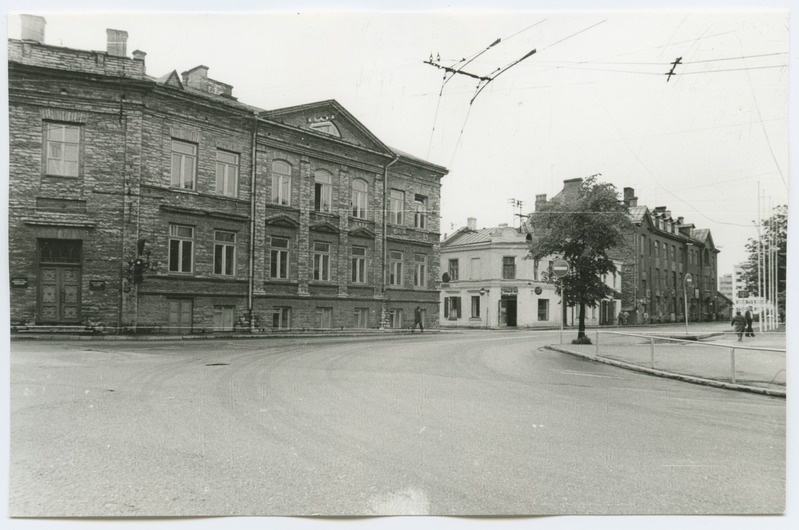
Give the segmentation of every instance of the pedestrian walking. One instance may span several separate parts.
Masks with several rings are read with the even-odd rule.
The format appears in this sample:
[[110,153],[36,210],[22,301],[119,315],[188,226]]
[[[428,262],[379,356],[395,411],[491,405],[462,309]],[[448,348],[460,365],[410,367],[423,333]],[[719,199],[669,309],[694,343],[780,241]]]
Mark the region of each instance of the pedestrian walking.
[[747,308],[744,317],[746,322],[745,337],[754,337],[755,335],[752,327],[753,319],[752,310],[751,306]]
[[741,313],[739,309],[731,320],[731,324],[734,328],[734,332],[738,335],[738,342],[742,341],[742,338],[747,325],[745,317]]
[[648,312],[645,311],[643,314],[643,322],[644,324],[648,324],[649,322],[649,316]]
[[423,315],[423,312],[419,305],[414,309],[414,324],[411,332],[415,331],[417,324],[419,327],[421,332],[424,332],[422,319]]

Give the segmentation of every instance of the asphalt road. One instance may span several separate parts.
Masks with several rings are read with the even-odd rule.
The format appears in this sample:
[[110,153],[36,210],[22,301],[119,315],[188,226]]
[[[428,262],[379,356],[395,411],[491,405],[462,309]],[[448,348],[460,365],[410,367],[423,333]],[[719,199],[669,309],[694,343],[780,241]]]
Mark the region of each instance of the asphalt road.
[[553,514],[777,514],[784,510],[785,470],[785,400],[656,378],[540,349],[553,336],[520,331],[448,333],[362,339],[350,338],[161,342],[13,342],[11,360],[11,516],[346,515],[399,514],[468,515]]

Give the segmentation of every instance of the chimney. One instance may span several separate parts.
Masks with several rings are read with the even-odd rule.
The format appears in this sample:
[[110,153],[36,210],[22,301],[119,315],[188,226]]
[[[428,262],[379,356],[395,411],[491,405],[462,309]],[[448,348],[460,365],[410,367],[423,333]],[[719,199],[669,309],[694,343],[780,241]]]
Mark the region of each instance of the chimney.
[[476,218],[470,216],[467,220],[467,228],[470,230],[476,230]]
[[21,40],[33,41],[39,43],[44,43],[46,21],[44,17],[33,15],[23,14],[20,15],[21,23]]
[[667,211],[665,206],[658,206],[654,208],[654,212],[657,214],[662,214]]
[[677,223],[680,225],[684,224],[684,217],[681,216],[677,218]]
[[667,219],[671,218],[671,211],[669,210],[665,210],[664,214]]
[[209,68],[203,65],[199,65],[181,74],[183,83],[186,85],[196,89],[206,90],[208,79],[207,75]]
[[575,190],[583,183],[583,179],[579,177],[578,178],[568,179],[563,181],[564,187],[564,191],[569,190]]
[[547,195],[545,194],[537,194],[535,197],[535,210],[537,211],[546,203],[547,199]]
[[634,188],[628,187],[624,187],[623,190],[623,198],[625,203],[628,203],[631,198],[632,200],[635,196],[635,193]]
[[107,35],[107,51],[108,55],[120,57],[127,57],[127,53],[126,50],[128,35],[127,31],[112,29],[106,29]]
[[146,52],[139,50],[135,50],[132,52],[133,58],[134,60],[143,62],[142,63],[142,73],[146,73],[146,67],[145,62]]
[[628,207],[637,207],[638,205],[638,199],[637,197],[633,197],[628,200],[630,201],[625,201]]

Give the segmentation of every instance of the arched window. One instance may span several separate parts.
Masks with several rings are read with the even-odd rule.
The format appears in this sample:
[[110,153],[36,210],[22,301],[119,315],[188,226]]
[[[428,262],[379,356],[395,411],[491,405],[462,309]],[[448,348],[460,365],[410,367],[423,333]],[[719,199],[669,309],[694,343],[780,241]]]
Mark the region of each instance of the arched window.
[[314,208],[316,211],[327,212],[332,212],[332,177],[330,173],[324,170],[317,170],[314,175],[315,189],[314,204]]
[[272,164],[272,182],[271,203],[287,206],[291,206],[291,173],[292,169],[291,165],[283,161],[275,160]]
[[354,179],[352,182],[352,216],[356,218],[366,219],[367,214],[368,192],[368,186],[367,182],[361,179]]

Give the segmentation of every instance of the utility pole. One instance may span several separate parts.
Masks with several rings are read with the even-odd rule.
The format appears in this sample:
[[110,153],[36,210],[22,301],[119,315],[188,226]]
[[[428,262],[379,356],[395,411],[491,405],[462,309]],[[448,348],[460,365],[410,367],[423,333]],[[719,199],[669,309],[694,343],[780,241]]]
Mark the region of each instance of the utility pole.
[[[521,220],[526,217],[522,212],[524,204],[524,200],[518,200],[514,198],[508,198],[508,202],[514,210],[513,217],[519,217],[520,229],[523,225]],[[518,209],[518,213],[514,212],[517,207]]]
[[667,75],[667,82],[669,82],[670,78],[675,75],[676,75],[674,72],[677,65],[682,64],[681,61],[682,57],[678,57],[674,62],[670,63],[672,66],[669,72],[664,75]]

